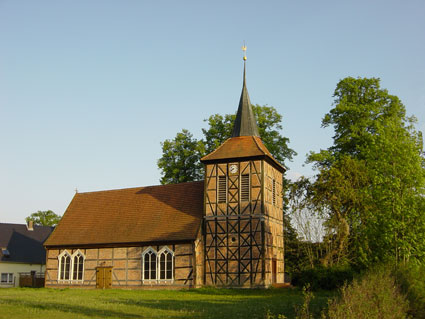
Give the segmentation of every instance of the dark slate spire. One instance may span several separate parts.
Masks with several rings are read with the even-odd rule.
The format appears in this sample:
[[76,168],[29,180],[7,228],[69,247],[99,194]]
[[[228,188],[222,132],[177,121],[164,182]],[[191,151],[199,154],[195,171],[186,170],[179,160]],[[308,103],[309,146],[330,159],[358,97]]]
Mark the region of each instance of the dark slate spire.
[[[238,109],[235,121],[233,130],[232,137],[247,136],[255,136],[260,137],[257,126],[255,117],[253,112],[248,93],[246,86],[246,57],[244,54],[244,65],[243,82],[243,86],[241,95]],[[242,49],[246,50],[245,45]]]

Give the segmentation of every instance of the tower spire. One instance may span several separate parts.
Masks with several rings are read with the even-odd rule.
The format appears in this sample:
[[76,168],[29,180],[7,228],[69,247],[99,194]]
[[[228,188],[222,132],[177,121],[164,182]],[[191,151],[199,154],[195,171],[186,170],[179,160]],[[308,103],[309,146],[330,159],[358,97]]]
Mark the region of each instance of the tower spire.
[[243,59],[244,63],[243,80],[243,86],[238,109],[235,121],[233,130],[232,137],[245,136],[255,136],[259,137],[258,129],[255,118],[250,101],[246,84],[246,62],[247,58],[246,55],[246,48],[245,43],[242,48],[244,54]]

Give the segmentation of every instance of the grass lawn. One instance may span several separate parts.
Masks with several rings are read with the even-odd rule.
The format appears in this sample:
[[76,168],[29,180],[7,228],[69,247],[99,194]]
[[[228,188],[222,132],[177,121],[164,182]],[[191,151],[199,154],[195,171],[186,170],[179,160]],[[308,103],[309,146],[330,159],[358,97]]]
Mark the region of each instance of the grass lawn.
[[[10,288],[12,289],[0,289],[0,318],[21,318],[28,319],[39,318],[46,319],[53,318],[57,319],[66,318],[215,318],[219,319],[228,318],[266,318],[267,312],[275,315],[284,314],[289,319],[294,317],[294,306],[302,304],[303,300],[302,292],[297,289],[288,288],[259,290],[227,289],[218,289],[206,288],[176,291],[160,290],[100,290]],[[317,292],[312,302],[313,307],[318,313],[327,303],[327,299],[333,296],[333,292]]]

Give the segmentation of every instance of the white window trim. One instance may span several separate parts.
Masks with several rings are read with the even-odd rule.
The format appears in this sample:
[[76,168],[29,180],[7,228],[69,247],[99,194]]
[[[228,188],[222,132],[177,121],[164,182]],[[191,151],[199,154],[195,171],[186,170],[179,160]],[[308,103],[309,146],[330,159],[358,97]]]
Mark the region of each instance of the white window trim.
[[157,273],[158,267],[158,254],[155,249],[151,248],[153,247],[148,247],[142,254],[142,277],[143,283],[156,283],[157,281],[157,279],[145,279],[145,255],[149,253],[150,252],[155,255],[156,261],[156,276],[158,279],[158,271]]
[[[142,279],[143,283],[148,284],[172,283],[174,282],[174,258],[175,254],[174,253],[171,249],[166,246],[165,246],[157,252],[156,250],[151,247],[148,247],[142,254]],[[170,279],[160,279],[160,259],[161,255],[165,252],[166,252],[170,254],[172,259],[171,260],[172,278]],[[150,252],[152,252],[156,257],[156,279],[145,279],[145,255]]]
[[[72,255],[66,250],[62,251],[62,253],[58,255],[58,282],[61,283],[78,283],[80,284],[84,282],[85,265],[85,256],[78,248]],[[83,260],[83,269],[82,280],[78,280],[73,278],[74,274],[74,257],[78,255],[79,254],[82,256]],[[70,258],[70,271],[69,278],[71,279],[60,279],[61,271],[61,258],[67,254]]]
[[[0,274],[0,285],[13,285],[14,283],[14,273],[6,272]],[[6,274],[6,282],[1,281],[1,277],[5,274]]]
[[[71,276],[71,282],[76,283],[82,283],[84,282],[85,266],[84,267],[85,261],[85,256],[78,248],[77,251],[74,252],[71,257],[71,268],[72,272],[70,278]],[[81,280],[75,279],[73,278],[74,274],[74,257],[78,255],[81,255],[83,264],[82,278]]]
[[[160,283],[173,283],[174,281],[174,252],[166,246],[165,246],[158,252],[157,259],[157,266],[158,276],[157,276],[159,284]],[[168,252],[171,256],[171,279],[160,279],[160,259],[161,255],[165,252]]]
[[61,269],[61,260],[63,256],[68,255],[70,259],[70,277],[71,279],[72,258],[70,253],[66,250],[63,250],[58,256],[58,282],[63,283],[67,283],[71,281],[68,279],[60,279],[62,270]]

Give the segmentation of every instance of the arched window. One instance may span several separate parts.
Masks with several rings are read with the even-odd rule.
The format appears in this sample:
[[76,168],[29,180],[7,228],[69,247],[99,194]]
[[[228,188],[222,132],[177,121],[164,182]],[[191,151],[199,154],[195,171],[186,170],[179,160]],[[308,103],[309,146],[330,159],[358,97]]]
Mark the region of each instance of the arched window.
[[83,280],[84,266],[84,260],[85,258],[83,254],[78,250],[73,254],[72,266],[73,272],[73,274],[72,279],[81,281]]
[[149,248],[145,250],[142,256],[143,268],[143,280],[156,280],[157,278],[157,255],[155,251],[150,246]]
[[158,253],[159,265],[159,280],[172,280],[173,278],[174,257],[174,253],[167,247],[165,247]]
[[69,253],[65,250],[58,256],[59,264],[58,280],[70,280],[71,270],[71,257]]

